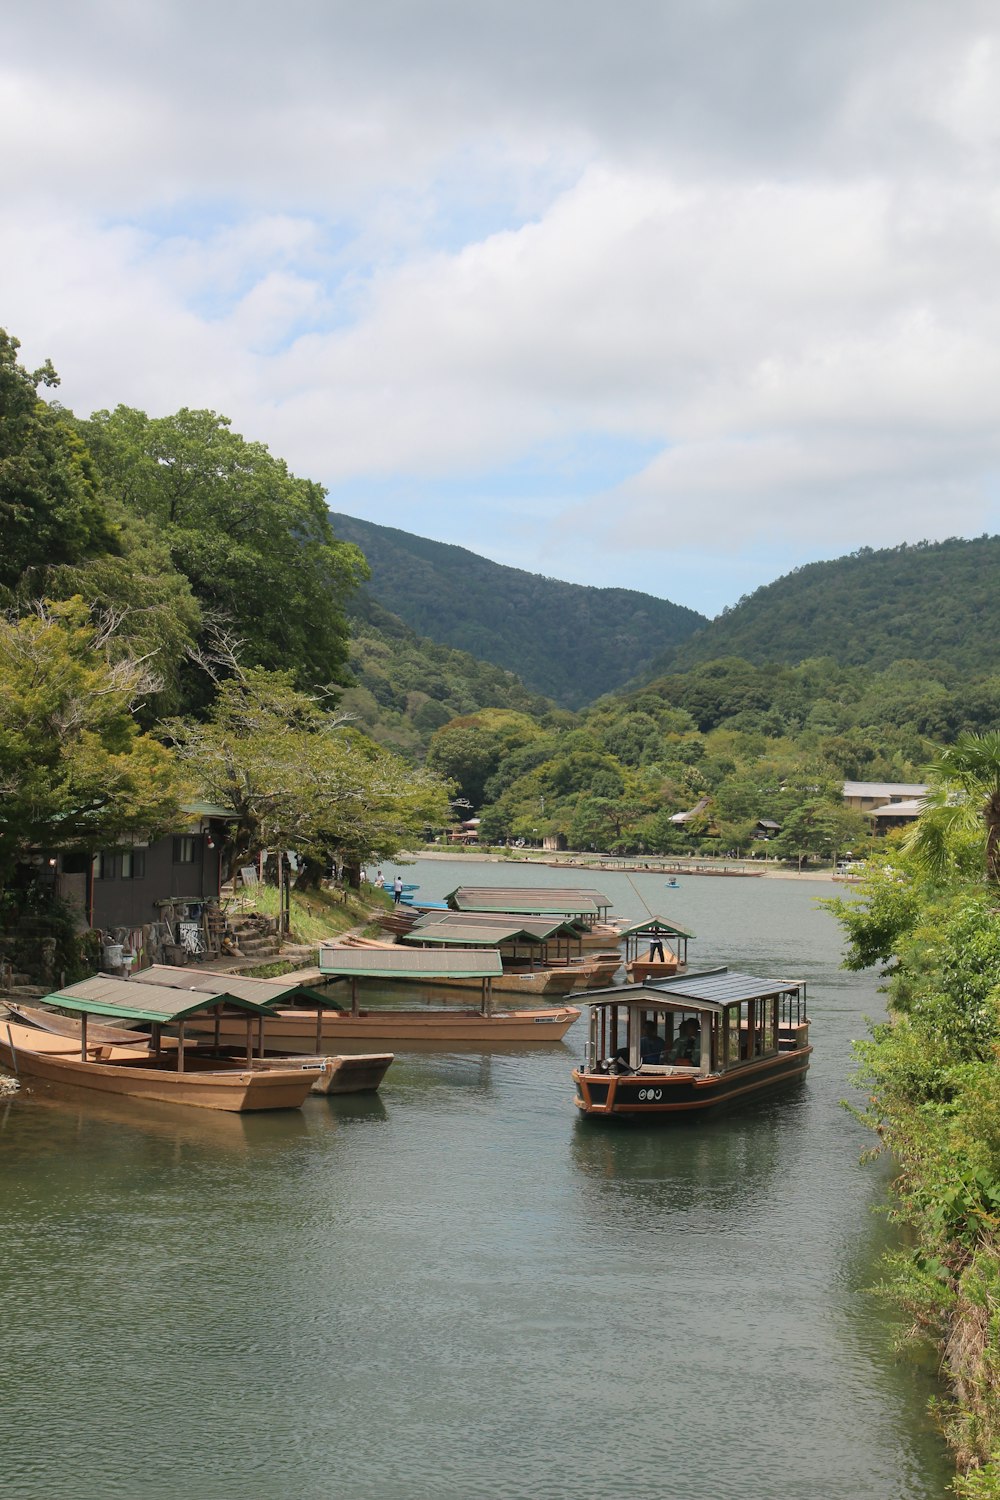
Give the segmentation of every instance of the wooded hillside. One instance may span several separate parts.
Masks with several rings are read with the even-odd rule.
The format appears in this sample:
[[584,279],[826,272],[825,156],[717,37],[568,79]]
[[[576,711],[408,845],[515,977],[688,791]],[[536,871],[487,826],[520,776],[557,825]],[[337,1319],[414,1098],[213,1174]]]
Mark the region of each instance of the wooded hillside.
[[665,652],[648,676],[691,668],[714,659],[736,655],[754,663],[777,662],[793,664],[811,657],[830,656],[845,665],[865,665],[881,671],[902,658],[937,663],[977,674],[1000,669],[1000,590],[996,587],[1000,560],[1000,537],[985,536],[973,540],[951,539],[941,543],[908,544],[877,551],[866,548],[833,561],[808,564],[755,591],[683,643]]
[[668,650],[684,641],[706,621],[694,611],[637,591],[586,587],[499,565],[464,549],[336,513],[331,517],[337,535],[361,548],[371,569],[370,596],[421,635],[517,673],[526,686],[565,707],[578,708],[640,675]]

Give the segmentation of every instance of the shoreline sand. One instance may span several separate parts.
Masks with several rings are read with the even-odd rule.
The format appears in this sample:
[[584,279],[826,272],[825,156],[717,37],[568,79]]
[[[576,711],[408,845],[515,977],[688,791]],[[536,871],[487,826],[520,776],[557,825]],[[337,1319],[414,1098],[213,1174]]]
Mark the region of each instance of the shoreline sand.
[[752,861],[731,862],[739,868],[730,868],[722,861],[719,868],[709,862],[690,861],[669,865],[644,866],[640,864],[606,865],[584,862],[586,857],[569,855],[564,859],[548,859],[530,856],[513,856],[480,850],[458,849],[436,849],[406,852],[399,858],[408,863],[419,859],[455,861],[465,863],[495,863],[521,867],[533,865],[543,868],[565,868],[567,873],[599,875],[603,873],[654,874],[675,874],[679,877],[700,878],[757,878],[831,882],[847,885],[854,883],[835,876],[832,870],[797,870],[773,867]]

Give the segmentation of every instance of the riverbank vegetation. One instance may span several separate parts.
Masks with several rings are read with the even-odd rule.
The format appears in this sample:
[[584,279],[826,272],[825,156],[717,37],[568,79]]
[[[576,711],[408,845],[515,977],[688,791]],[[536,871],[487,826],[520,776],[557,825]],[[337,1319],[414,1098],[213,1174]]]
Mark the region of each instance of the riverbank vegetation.
[[904,1247],[888,1256],[881,1291],[906,1313],[909,1343],[934,1349],[950,1392],[935,1411],[961,1472],[955,1492],[967,1500],[1000,1497],[1000,964],[1000,891],[996,855],[1000,810],[1000,734],[962,736],[930,769],[935,792],[928,810],[901,842],[892,841],[869,868],[856,899],[829,902],[846,929],[850,969],[881,964],[890,1008],[889,1019],[858,1045],[859,1081],[869,1097],[862,1118],[897,1164],[892,1213],[904,1232]]

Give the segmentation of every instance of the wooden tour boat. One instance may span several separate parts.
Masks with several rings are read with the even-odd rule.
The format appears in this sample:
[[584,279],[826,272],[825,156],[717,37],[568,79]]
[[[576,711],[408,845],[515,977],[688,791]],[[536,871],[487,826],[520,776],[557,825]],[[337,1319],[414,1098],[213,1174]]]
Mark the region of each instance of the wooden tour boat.
[[582,949],[606,949],[619,942],[621,934],[620,925],[609,917],[611,902],[602,892],[588,888],[566,887],[459,887],[445,898],[448,906],[456,912],[484,914],[493,913],[507,916],[548,917],[571,921],[577,926]]
[[644,1120],[666,1119],[751,1097],[763,1090],[804,1076],[811,1052],[804,982],[773,981],[721,969],[662,982],[613,987],[592,1003],[586,1059],[572,1074],[577,1090],[575,1104],[587,1117]]
[[[445,1048],[560,1040],[581,1011],[568,1005],[531,1009],[493,1010],[491,984],[501,971],[501,959],[495,952],[421,952],[392,945],[356,946],[326,943],[320,947],[319,968],[278,981],[239,979],[240,986],[281,986],[282,995],[267,1011],[259,1051],[282,1053],[335,1051],[376,1044],[420,1043]],[[435,990],[442,976],[453,977],[456,973],[476,978],[482,996],[479,1009],[418,1007],[360,1009],[359,981],[420,983]],[[208,1017],[191,1023],[188,1030],[203,1038],[217,1036],[222,1045],[240,1041],[239,1018],[221,1016],[217,1023]],[[350,985],[350,1008],[343,1008],[334,996],[344,982]],[[225,976],[202,973],[200,983],[221,983]],[[174,972],[191,980],[191,970],[179,969]],[[152,970],[133,976],[134,983]]]
[[[494,950],[474,951],[451,948],[445,951],[429,951],[392,945],[356,946],[325,944],[320,947],[319,969],[327,979],[350,982],[351,1011],[323,1012],[323,1039],[429,1042],[443,1046],[516,1042],[549,1042],[560,1039],[581,1013],[577,1008],[566,1004],[535,1008],[493,1009],[492,987],[502,973],[500,955]],[[421,983],[432,990],[461,978],[473,979],[480,989],[481,1001],[478,1009],[420,1007],[359,1009],[358,981]],[[304,1016],[282,1009],[277,1012],[284,1026],[303,1028]]]
[[[296,1054],[293,1065],[297,1068],[307,1067],[313,1074],[312,1092],[328,1095],[377,1091],[393,1059],[393,1053],[370,1053],[312,1057]],[[82,1021],[52,1012],[8,1002],[7,1009],[13,1021],[61,1036],[80,1040]],[[147,1033],[126,1030],[115,1026],[102,1027],[89,1024],[88,1041],[93,1044],[104,1043],[115,1046],[148,1044],[150,1039]],[[255,1068],[275,1069],[286,1065],[286,1057],[261,1057],[255,1053],[253,1064]],[[188,1023],[189,1032],[198,1028],[196,1020]],[[168,1037],[165,1046],[174,1045]],[[269,1023],[265,1021],[265,1037]]]
[[674,921],[654,916],[625,929],[620,933],[625,946],[624,966],[628,979],[633,983],[652,982],[670,978],[685,971],[687,967],[687,944],[695,935],[691,930]]
[[558,917],[526,917],[513,913],[448,912],[423,914],[401,938],[403,943],[415,947],[464,947],[496,950],[501,956],[504,972],[492,981],[493,990],[554,996],[609,983],[622,961],[616,949],[609,968],[609,954],[582,955],[581,930],[576,922]]
[[[152,984],[143,986],[107,976],[98,976],[45,996],[46,1002],[80,1016],[78,1035],[67,1035],[14,1021],[0,1021],[0,1063],[20,1078],[36,1078],[109,1093],[211,1109],[234,1111],[298,1108],[312,1088],[324,1059],[286,1059],[277,1067],[255,1055],[255,1036],[267,1015],[266,1007],[218,988],[214,994]],[[224,1055],[214,1046],[191,1045],[185,1027],[208,1012],[210,1026],[234,1019],[242,1029],[245,1048],[242,1058]],[[151,1034],[119,1031],[103,1025],[92,1035],[88,1020],[94,1016],[151,1024]],[[176,1038],[163,1036],[168,1025],[176,1028]]]

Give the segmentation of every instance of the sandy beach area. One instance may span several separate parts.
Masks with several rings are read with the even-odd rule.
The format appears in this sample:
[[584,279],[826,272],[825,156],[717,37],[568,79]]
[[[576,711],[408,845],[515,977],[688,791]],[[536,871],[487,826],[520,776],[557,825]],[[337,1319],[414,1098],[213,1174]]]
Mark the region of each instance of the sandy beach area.
[[670,861],[616,860],[610,857],[602,862],[591,856],[568,853],[561,857],[518,853],[513,855],[464,848],[410,851],[401,857],[407,861],[419,859],[457,861],[470,864],[485,863],[564,869],[568,875],[597,874],[604,872],[668,874],[709,878],[761,878],[802,881],[831,881],[849,883],[829,869],[814,869],[799,871],[768,861],[712,861],[686,860]]

